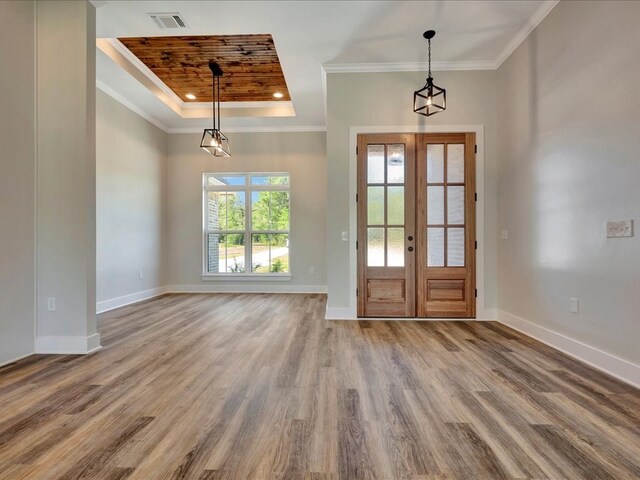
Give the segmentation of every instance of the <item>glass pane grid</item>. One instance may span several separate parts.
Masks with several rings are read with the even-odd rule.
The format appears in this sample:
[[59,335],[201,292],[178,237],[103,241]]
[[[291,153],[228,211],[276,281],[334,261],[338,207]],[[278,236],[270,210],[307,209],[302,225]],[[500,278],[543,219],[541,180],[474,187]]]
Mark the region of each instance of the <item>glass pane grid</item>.
[[[285,173],[262,173],[228,174],[205,174],[204,196],[205,200],[205,271],[212,274],[219,273],[239,274],[244,273],[263,273],[256,267],[256,263],[264,263],[263,270],[267,273],[289,273],[289,215],[290,209],[289,186],[289,175]],[[253,254],[258,255],[257,259],[248,260]],[[260,256],[260,248],[266,252]],[[252,245],[252,240],[257,241],[256,245]]]
[[427,151],[427,250],[427,267],[465,267],[465,213],[466,208],[465,181],[465,144],[427,144]]

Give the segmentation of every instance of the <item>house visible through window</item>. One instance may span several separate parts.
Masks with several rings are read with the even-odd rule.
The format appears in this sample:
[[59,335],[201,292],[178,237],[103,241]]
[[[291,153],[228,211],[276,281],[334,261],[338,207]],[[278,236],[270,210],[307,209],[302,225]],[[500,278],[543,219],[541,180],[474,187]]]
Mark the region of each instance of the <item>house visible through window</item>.
[[203,206],[204,210],[204,275],[226,274],[233,275],[289,275],[290,186],[288,173],[268,173],[226,174],[204,174]]

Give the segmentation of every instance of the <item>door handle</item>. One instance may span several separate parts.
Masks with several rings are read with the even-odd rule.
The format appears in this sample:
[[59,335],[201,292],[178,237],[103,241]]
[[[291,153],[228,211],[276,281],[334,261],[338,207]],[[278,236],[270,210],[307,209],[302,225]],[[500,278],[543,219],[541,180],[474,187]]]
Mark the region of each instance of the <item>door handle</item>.
[[413,251],[413,247],[411,246],[409,246],[408,249],[409,252],[412,252]]

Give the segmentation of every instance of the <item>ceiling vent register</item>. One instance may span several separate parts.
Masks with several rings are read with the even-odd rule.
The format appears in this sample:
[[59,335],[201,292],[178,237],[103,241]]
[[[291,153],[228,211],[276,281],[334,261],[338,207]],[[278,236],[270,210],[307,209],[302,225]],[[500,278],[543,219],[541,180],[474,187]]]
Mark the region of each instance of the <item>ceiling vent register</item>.
[[186,23],[179,13],[149,13],[148,15],[160,29],[188,28]]

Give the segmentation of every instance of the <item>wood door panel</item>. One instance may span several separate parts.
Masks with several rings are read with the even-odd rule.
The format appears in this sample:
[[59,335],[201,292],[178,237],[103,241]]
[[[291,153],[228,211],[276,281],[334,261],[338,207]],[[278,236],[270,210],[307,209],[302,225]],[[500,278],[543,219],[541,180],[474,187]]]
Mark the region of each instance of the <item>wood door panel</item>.
[[453,300],[460,301],[465,299],[465,280],[443,280],[434,279],[430,280],[427,280],[427,301],[442,301]]
[[367,281],[367,302],[399,302],[404,303],[406,300],[406,283],[404,279],[373,279]]

